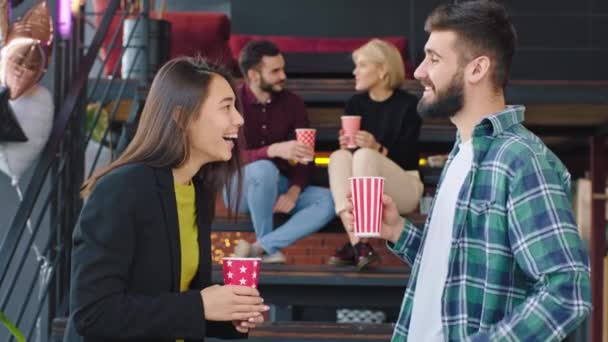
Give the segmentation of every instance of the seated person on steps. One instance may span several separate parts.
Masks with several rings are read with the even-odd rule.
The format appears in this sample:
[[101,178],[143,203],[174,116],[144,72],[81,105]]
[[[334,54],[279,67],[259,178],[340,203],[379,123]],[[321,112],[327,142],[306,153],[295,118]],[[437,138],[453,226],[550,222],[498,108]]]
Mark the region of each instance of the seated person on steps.
[[[346,197],[349,187],[349,176],[380,176],[385,178],[385,192],[390,195],[396,203],[400,213],[407,214],[415,209],[423,192],[423,187],[418,170],[418,149],[417,145],[421,124],[421,119],[416,112],[417,98],[399,89],[405,78],[405,71],[401,55],[393,45],[382,40],[374,39],[352,53],[355,64],[354,74],[356,82],[355,88],[359,93],[350,98],[346,105],[346,115],[361,116],[361,128],[355,137],[357,148],[354,152],[347,147],[347,138],[341,129],[339,138],[340,150],[336,151],[330,156],[329,171],[330,188],[336,205],[335,210],[344,223],[344,215],[347,202]],[[378,256],[366,239],[360,239],[347,231],[349,241],[328,260],[331,265],[355,265],[360,269],[377,260]]]
[[[313,158],[314,153],[310,147],[295,140],[295,128],[308,128],[309,123],[304,103],[298,96],[283,88],[286,77],[284,70],[285,61],[278,48],[271,41],[252,41],[242,51],[239,62],[245,81],[238,89],[238,95],[243,103],[244,131],[246,143],[243,191],[238,205],[239,211],[250,214],[257,240],[253,245],[241,239],[235,248],[235,257],[252,257],[261,256],[264,262],[284,263],[285,259],[281,249],[304,237],[317,231],[330,221],[334,216],[332,196],[328,189],[308,185],[311,172],[315,164],[304,162]],[[283,213],[292,215],[287,222],[273,231],[273,213]]]

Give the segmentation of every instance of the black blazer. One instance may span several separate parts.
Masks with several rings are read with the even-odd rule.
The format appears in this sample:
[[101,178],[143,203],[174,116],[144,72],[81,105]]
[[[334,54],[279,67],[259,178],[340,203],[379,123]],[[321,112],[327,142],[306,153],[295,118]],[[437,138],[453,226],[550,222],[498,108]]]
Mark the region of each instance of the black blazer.
[[180,293],[180,248],[177,211],[172,172],[168,169],[157,169],[138,163],[117,168],[98,181],[83,208],[73,236],[71,293],[70,298],[71,316],[70,329],[76,329],[86,342],[109,341],[173,341],[177,338],[201,341],[205,336],[227,338],[243,338],[247,336],[237,332],[231,322],[211,322],[205,320],[200,290],[211,285],[210,224],[213,216],[214,194],[203,190],[202,181],[195,180],[199,248],[200,252],[199,269],[192,283],[191,290]]

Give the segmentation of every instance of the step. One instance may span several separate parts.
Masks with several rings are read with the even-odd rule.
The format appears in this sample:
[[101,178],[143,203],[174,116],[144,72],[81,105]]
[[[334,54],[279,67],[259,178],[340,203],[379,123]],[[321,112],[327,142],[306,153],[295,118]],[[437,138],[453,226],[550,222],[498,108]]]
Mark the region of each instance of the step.
[[[380,324],[364,324],[321,322],[267,322],[251,331],[247,339],[232,341],[275,342],[289,341],[294,342],[306,342],[327,341],[331,342],[356,341],[388,341],[392,334],[393,328],[393,324],[386,323]],[[64,336],[67,320],[65,317],[60,317],[53,320],[51,330],[51,336],[50,341],[55,342],[61,342]],[[225,340],[209,338],[205,341],[218,342]]]
[[[254,231],[252,222],[249,215],[245,214],[238,215],[236,219],[229,218],[225,210],[221,211],[216,211],[216,216],[211,227],[212,231],[221,232],[252,232]],[[339,218],[336,217],[321,229],[318,233],[341,233],[345,231]],[[423,227],[425,223],[427,215],[415,213],[406,216],[412,223],[418,227]],[[289,215],[281,214],[276,214],[274,220],[275,228],[283,224],[289,219]]]
[[[393,324],[353,324],[322,322],[270,322],[254,329],[250,333],[247,341],[253,341],[268,342],[275,341],[308,342],[327,341],[331,342],[356,341],[387,341],[391,339],[393,328]],[[210,341],[219,341],[221,340],[210,339]]]
[[[393,308],[400,303],[409,278],[409,266],[371,268],[358,271],[355,266],[305,265],[282,265],[262,264],[259,282],[259,289],[266,302],[277,305],[327,307]],[[212,282],[219,284],[223,284],[223,275],[221,265],[214,265],[212,276]]]

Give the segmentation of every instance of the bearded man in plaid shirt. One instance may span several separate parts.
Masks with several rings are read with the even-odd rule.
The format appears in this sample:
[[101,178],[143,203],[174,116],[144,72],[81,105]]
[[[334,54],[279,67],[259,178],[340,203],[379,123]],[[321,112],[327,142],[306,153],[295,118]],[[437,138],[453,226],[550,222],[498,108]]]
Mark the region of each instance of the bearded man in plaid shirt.
[[456,142],[443,171],[429,217],[422,231],[400,216],[392,200],[385,194],[382,236],[391,250],[413,267],[392,341],[551,341],[562,340],[581,323],[591,310],[588,255],[577,231],[570,200],[570,175],[562,163],[539,139],[522,125],[525,110],[524,106],[506,106],[504,93],[516,44],[516,34],[505,10],[500,4],[488,0],[460,2],[437,7],[428,18],[424,29],[430,34],[425,47],[425,58],[414,74],[425,88],[417,110],[426,118],[449,118],[458,130]]

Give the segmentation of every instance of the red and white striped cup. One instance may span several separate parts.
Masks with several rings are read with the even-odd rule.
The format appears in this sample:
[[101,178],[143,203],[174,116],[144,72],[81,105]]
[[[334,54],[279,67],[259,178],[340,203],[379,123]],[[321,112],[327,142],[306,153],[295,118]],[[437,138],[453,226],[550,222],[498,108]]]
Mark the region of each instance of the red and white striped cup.
[[227,257],[223,257],[223,267],[224,285],[233,285],[248,286],[254,288],[258,288],[261,259],[259,258],[249,258]]
[[358,237],[379,237],[382,223],[383,208],[382,201],[382,197],[384,190],[385,179],[382,177],[350,177],[350,182],[352,198],[354,221],[354,234]]

